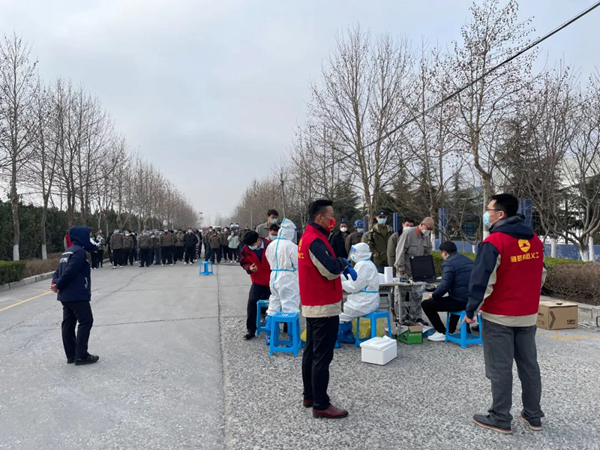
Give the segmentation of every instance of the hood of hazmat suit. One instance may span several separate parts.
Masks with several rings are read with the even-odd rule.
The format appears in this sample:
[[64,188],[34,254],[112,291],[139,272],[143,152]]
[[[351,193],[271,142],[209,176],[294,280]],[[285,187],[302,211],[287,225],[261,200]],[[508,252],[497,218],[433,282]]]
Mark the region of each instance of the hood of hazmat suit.
[[267,249],[265,254],[271,268],[271,273],[270,284],[271,294],[267,314],[272,315],[278,312],[288,312],[292,313],[299,312],[300,300],[297,267],[298,269],[298,247],[293,241],[296,234],[296,227],[294,223],[288,219],[284,219],[282,223],[276,239],[271,242]]
[[342,279],[342,284],[344,291],[350,293],[346,302],[343,307],[343,312],[339,319],[343,321],[368,314],[376,310],[379,306],[379,275],[375,264],[370,260],[371,254],[368,244],[364,243],[359,243],[352,246],[350,252],[350,257],[355,264],[354,268],[357,273],[357,278],[354,282],[351,278],[348,280]]

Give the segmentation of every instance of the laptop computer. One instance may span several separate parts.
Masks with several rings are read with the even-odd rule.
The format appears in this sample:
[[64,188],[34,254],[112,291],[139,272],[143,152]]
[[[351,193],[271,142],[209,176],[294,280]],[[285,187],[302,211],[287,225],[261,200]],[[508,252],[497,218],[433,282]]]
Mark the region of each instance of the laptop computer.
[[429,255],[423,256],[412,256],[409,258],[411,267],[413,281],[420,282],[433,283],[437,281],[435,271],[433,256]]

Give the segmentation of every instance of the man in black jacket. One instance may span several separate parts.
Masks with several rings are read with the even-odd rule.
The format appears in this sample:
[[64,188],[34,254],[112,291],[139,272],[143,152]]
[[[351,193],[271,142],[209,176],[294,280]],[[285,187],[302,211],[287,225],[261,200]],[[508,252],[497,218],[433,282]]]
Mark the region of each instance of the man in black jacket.
[[[446,329],[437,312],[457,312],[465,310],[468,299],[469,283],[474,263],[471,259],[457,252],[457,247],[452,241],[445,241],[440,246],[440,250],[445,261],[442,266],[442,281],[436,290],[430,295],[430,299],[422,302],[422,308],[437,332],[430,336],[427,339],[434,342],[445,342]],[[450,331],[454,332],[458,322],[458,316],[454,315],[450,319]]]
[[[88,341],[93,322],[93,317],[90,303],[91,299],[91,287],[90,266],[86,257],[86,252],[93,252],[97,247],[90,242],[91,232],[89,227],[75,226],[68,231],[72,244],[62,255],[57,269],[52,279],[51,290],[58,294],[57,299],[63,304],[62,338],[68,364],[74,363],[78,365],[92,364],[98,361],[100,357],[88,354]],[[75,329],[78,322],[79,326],[75,336]]]
[[337,257],[348,258],[348,253],[346,250],[346,240],[349,235],[348,230],[348,224],[346,219],[343,219],[338,230],[333,231],[329,238],[330,245],[331,245]]

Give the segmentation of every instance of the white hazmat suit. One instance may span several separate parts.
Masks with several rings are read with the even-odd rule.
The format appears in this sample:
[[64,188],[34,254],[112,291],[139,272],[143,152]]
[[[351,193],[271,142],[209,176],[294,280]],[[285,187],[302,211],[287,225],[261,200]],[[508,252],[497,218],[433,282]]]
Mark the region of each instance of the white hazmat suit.
[[296,235],[296,227],[294,223],[288,219],[284,219],[278,233],[278,237],[269,244],[266,251],[266,258],[271,268],[270,285],[271,294],[267,314],[271,316],[278,312],[285,312],[292,313],[299,312],[300,299],[298,275],[297,271],[298,265],[298,246],[292,241]]
[[342,280],[343,290],[351,294],[343,306],[343,311],[340,315],[340,322],[348,322],[357,317],[361,317],[374,311],[379,307],[380,296],[379,295],[379,285],[380,281],[379,274],[375,265],[371,260],[371,254],[368,243],[359,243],[352,246],[349,257],[355,262],[354,268],[357,273],[357,278],[354,282],[351,278],[347,280]]

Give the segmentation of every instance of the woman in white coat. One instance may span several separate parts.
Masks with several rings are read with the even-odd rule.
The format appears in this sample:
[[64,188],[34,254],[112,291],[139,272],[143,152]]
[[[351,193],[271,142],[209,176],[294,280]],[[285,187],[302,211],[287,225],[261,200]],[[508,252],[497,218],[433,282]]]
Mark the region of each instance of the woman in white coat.
[[340,322],[349,322],[357,317],[361,317],[375,311],[379,306],[380,297],[379,294],[379,274],[375,265],[371,260],[371,253],[368,244],[364,243],[359,243],[351,247],[349,258],[355,263],[354,269],[357,273],[357,280],[350,279],[342,281],[343,290],[351,294],[348,298],[343,307],[343,311],[340,315]]

